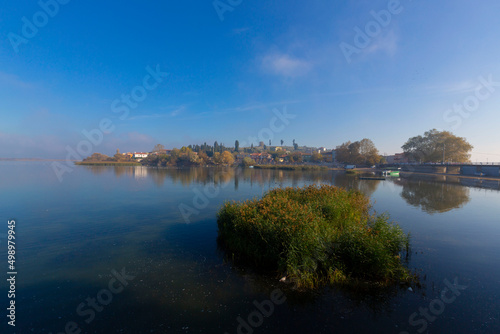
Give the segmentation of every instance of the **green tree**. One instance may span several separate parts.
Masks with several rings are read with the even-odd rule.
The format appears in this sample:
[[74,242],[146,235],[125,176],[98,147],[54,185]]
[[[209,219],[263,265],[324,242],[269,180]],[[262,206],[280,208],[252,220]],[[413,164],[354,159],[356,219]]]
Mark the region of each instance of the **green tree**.
[[82,160],[85,161],[106,161],[112,159],[108,156],[100,153],[93,153],[92,155]]
[[234,156],[228,151],[224,151],[221,156],[221,159],[223,164],[232,165],[234,162]]
[[208,154],[207,156],[206,152],[202,151],[198,153],[198,154],[200,161],[201,164],[207,164],[208,160]]
[[170,153],[169,159],[165,162],[171,165],[175,165],[177,162],[180,156],[180,150],[176,148],[174,148]]
[[354,142],[349,141],[344,143],[336,148],[336,160],[343,163],[354,164],[365,164],[372,165],[378,163],[380,160],[380,155],[373,142],[369,139],[364,138],[363,140]]
[[257,163],[254,160],[248,157],[245,157],[243,160],[243,165],[246,166],[246,167],[255,165]]
[[188,153],[192,152],[192,149],[188,147],[184,146],[183,146],[180,151],[182,153]]
[[122,154],[118,153],[117,152],[114,156],[114,160],[118,162],[121,161],[125,160],[125,158]]
[[321,162],[323,161],[323,157],[320,153],[316,152],[315,151],[312,155],[311,160],[311,162]]
[[338,162],[345,163],[349,161],[350,160],[349,147],[349,146],[351,143],[352,142],[348,141],[336,147],[336,159]]
[[360,152],[361,143],[357,141],[352,143],[348,146],[349,157],[349,161],[345,161],[352,164],[359,164],[363,162],[363,159]]
[[220,152],[215,152],[213,156],[213,162],[216,164],[221,164],[222,162],[222,158]]
[[364,138],[364,139],[360,141],[360,154],[364,160],[365,165],[366,164],[371,165],[378,163],[380,160],[380,156],[378,151],[374,144],[370,139]]
[[440,131],[433,129],[424,133],[424,136],[420,136],[411,137],[402,147],[406,156],[411,160],[419,162],[445,162],[449,161],[458,162],[470,162],[470,151],[474,148],[465,138],[456,136],[452,133],[447,131]]
[[194,152],[188,152],[187,156],[190,164],[197,165],[201,163],[201,161],[198,155]]
[[303,161],[302,156],[303,155],[299,152],[296,152],[289,155],[289,161],[293,163],[299,163]]

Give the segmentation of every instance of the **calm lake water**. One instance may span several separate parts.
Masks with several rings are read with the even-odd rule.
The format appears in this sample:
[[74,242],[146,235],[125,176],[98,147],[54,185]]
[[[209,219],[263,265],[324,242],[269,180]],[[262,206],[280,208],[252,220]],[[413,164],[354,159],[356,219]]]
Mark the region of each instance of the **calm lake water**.
[[[498,181],[461,180],[455,177],[420,177],[393,179],[384,181],[361,180],[334,171],[300,172],[203,168],[195,169],[159,169],[139,167],[77,167],[59,183],[48,162],[1,162],[0,167],[0,216],[3,223],[0,229],[0,254],[5,277],[7,272],[7,219],[16,219],[16,330],[6,324],[8,286],[5,279],[0,283],[2,309],[0,333],[78,333],[76,326],[84,333],[421,333],[500,333],[500,241],[500,185]],[[411,291],[401,288],[363,293],[327,288],[312,292],[295,291],[276,276],[234,265],[217,246],[216,212],[224,201],[259,197],[271,188],[322,183],[358,189],[371,197],[377,212],[388,212],[412,238],[412,254],[408,265],[420,273],[422,288]],[[270,302],[272,292],[283,294],[280,305]],[[263,301],[266,308],[258,314],[257,308]]]

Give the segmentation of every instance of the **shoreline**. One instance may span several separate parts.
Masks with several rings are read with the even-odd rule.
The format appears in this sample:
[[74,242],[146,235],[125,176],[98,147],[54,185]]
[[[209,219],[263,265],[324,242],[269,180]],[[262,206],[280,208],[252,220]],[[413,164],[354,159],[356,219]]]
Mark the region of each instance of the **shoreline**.
[[[400,175],[404,174],[409,175],[425,175],[442,176],[446,176],[462,178],[466,179],[489,180],[500,181],[500,177],[488,176],[477,176],[467,175],[457,174],[443,173],[423,172],[401,171],[400,169]],[[380,172],[383,170],[381,169],[375,168],[377,169],[367,168],[360,168],[355,170],[362,173],[363,172]]]

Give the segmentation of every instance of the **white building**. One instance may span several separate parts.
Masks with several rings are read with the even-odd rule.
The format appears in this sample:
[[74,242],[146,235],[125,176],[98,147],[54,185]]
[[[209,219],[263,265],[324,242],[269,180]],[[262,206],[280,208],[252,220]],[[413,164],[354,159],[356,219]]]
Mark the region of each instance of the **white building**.
[[134,152],[134,158],[144,158],[148,157],[149,153],[139,152]]

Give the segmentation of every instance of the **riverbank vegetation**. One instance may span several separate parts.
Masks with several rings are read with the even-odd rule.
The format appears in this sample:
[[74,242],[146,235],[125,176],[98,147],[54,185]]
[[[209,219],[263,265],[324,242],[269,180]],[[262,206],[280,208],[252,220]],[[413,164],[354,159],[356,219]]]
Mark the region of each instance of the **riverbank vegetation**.
[[307,165],[255,165],[254,168],[259,169],[265,169],[284,170],[325,170],[329,169],[325,166]]
[[92,166],[142,166],[140,163],[131,161],[127,162],[107,161],[83,161],[81,162],[75,162],[75,165]]
[[359,192],[346,190],[332,186],[324,185],[299,188],[282,188],[271,190],[261,200],[256,199],[243,202],[226,202],[219,211],[217,217],[219,240],[230,257],[258,267],[274,270],[284,275],[298,287],[312,288],[329,283],[353,285],[369,283],[380,286],[403,283],[410,284],[413,280],[413,276],[403,264],[401,258],[408,253],[409,238],[398,225],[390,222],[388,216],[371,214],[369,199]]

